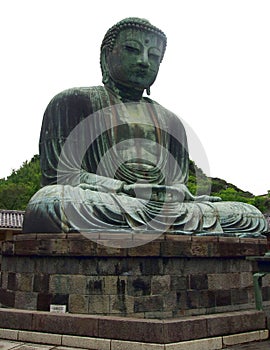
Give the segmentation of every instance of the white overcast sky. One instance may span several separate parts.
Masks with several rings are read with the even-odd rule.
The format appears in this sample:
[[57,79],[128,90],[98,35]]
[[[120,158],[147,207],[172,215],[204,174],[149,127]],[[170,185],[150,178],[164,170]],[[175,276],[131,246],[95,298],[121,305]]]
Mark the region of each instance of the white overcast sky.
[[[25,160],[30,160],[38,151],[38,142],[43,113],[51,98],[59,92],[70,87],[99,85],[101,81],[99,62],[99,50],[102,39],[107,29],[123,18],[133,16],[146,18],[165,32],[168,38],[168,47],[157,79],[151,90],[151,97],[186,121],[198,137],[207,156],[210,170],[204,169],[211,176],[221,178],[255,194],[265,194],[270,188],[269,118],[270,114],[270,1],[266,0],[197,0],[176,1],[142,0],[131,1],[125,0],[7,0],[0,3],[1,54],[0,59],[1,94],[0,109],[1,116],[0,133],[0,147],[1,151],[0,178],[8,176],[13,169],[18,169]],[[200,166],[205,167],[199,156],[200,150],[195,150],[193,157]]]

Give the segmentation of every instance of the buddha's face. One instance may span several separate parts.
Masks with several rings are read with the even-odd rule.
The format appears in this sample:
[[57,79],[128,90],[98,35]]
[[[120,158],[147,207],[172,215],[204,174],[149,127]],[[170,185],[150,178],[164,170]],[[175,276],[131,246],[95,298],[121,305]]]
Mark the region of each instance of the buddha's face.
[[158,72],[163,50],[163,40],[158,36],[150,32],[142,31],[135,29],[123,29],[118,35],[113,50],[108,54],[107,59],[108,68],[110,76],[113,81],[122,85],[141,90],[145,89],[151,86],[155,80]]

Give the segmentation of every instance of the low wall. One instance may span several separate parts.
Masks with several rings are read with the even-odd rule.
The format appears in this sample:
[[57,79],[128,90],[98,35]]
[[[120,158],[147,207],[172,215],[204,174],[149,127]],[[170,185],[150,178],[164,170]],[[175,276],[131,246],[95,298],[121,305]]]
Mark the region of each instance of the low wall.
[[[200,315],[251,309],[255,309],[252,274],[256,269],[256,263],[246,260],[246,256],[263,255],[267,249],[266,240],[256,239],[244,239],[220,237],[200,237],[167,235],[141,246],[130,248],[114,248],[98,244],[79,234],[59,234],[55,235],[41,234],[16,235],[12,241],[3,242],[2,255],[0,300],[3,307],[48,311],[51,304],[66,304],[68,313],[120,316],[142,318],[176,318],[181,316]],[[264,300],[270,300],[270,281],[265,277],[263,289]]]

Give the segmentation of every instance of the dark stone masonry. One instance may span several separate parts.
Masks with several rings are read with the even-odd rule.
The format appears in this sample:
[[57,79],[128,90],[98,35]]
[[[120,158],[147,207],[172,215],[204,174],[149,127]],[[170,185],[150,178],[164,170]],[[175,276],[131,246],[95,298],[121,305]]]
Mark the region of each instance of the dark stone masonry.
[[[59,234],[54,236],[45,234],[28,234],[15,236],[13,241],[4,242],[2,248],[1,285],[0,294],[1,306],[5,307],[32,310],[49,311],[51,303],[66,305],[69,313],[150,318],[176,318],[181,316],[200,315],[254,309],[254,296],[252,275],[256,268],[256,263],[246,260],[246,256],[263,255],[267,249],[266,239],[244,239],[220,237],[200,237],[165,235],[145,245],[131,248],[114,248],[98,244],[79,234]],[[263,286],[263,300],[270,300],[270,281],[266,276]],[[103,238],[101,233],[100,242]]]

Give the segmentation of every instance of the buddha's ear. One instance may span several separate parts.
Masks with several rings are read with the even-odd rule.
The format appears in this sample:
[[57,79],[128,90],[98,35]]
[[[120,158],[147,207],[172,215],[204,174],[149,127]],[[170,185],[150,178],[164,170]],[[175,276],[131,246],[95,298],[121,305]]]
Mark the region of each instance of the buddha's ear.
[[103,48],[101,52],[100,58],[100,62],[102,73],[102,81],[104,85],[108,83],[109,79],[109,70],[107,60],[107,56],[108,52],[107,52],[106,48]]

